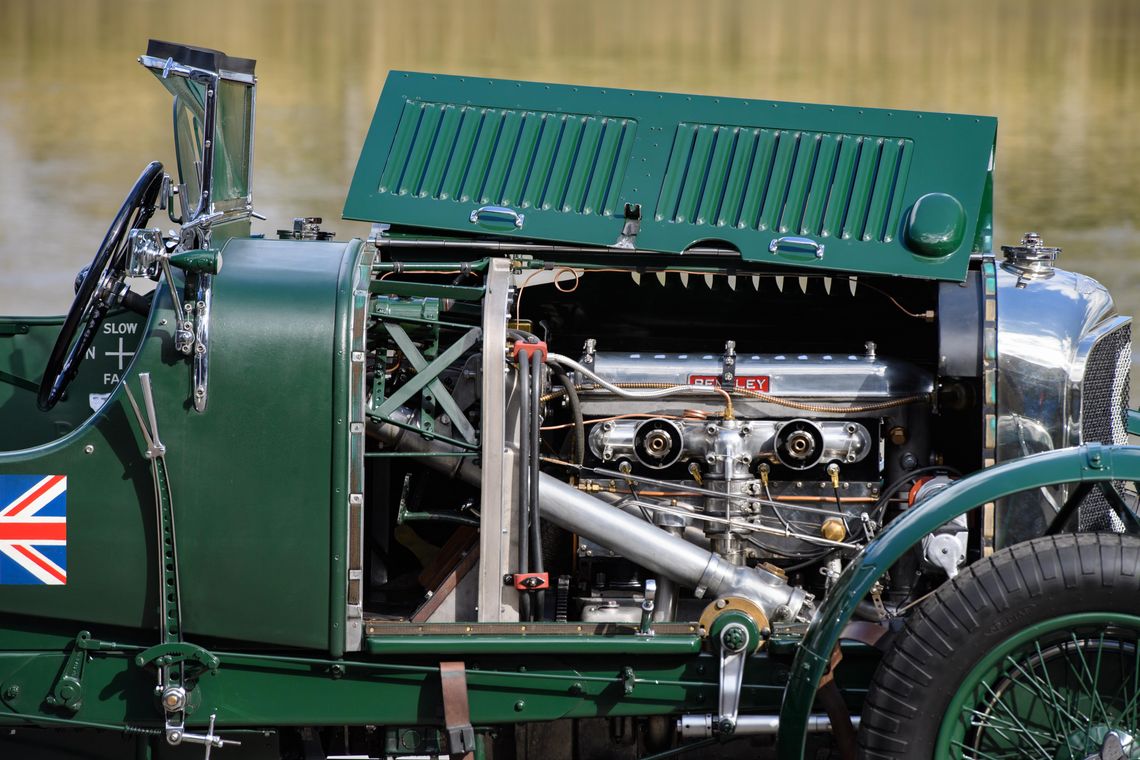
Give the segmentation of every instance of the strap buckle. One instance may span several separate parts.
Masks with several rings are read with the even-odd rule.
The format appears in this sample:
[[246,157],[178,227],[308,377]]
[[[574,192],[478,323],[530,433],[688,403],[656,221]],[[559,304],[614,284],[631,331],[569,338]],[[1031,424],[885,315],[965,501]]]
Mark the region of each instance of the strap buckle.
[[466,758],[472,758],[475,750],[475,734],[470,718],[465,667],[464,662],[441,662],[439,666],[440,671],[445,723],[449,741],[449,750],[452,757],[460,756]]

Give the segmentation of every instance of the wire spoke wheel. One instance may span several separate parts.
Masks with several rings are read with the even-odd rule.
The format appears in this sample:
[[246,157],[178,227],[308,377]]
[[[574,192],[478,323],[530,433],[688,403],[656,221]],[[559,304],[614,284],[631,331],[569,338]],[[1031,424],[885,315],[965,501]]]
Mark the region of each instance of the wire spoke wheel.
[[1130,536],[1085,533],[1043,537],[1004,549],[969,566],[915,609],[879,665],[866,698],[859,735],[860,756],[868,760],[1140,760],[1140,540]]
[[1038,758],[1052,760],[1079,760],[1107,758],[1140,758],[1140,659],[1137,655],[1137,642],[1140,637],[1140,616],[1086,613],[1061,617],[1027,628],[1006,641],[975,666],[955,693],[940,731],[936,756],[969,760],[1003,760],[1007,758]]

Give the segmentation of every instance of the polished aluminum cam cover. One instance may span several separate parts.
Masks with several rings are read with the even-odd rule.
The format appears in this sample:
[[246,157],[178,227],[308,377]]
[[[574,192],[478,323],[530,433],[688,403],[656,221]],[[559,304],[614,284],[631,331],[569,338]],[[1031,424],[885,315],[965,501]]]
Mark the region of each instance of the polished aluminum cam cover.
[[[733,379],[735,388],[783,397],[806,399],[890,399],[933,392],[933,379],[931,374],[909,363],[868,354],[742,354],[734,357]],[[593,357],[595,372],[614,384],[659,383],[677,385],[698,385],[719,386],[724,366],[723,356],[712,354],[636,353],[598,352]]]

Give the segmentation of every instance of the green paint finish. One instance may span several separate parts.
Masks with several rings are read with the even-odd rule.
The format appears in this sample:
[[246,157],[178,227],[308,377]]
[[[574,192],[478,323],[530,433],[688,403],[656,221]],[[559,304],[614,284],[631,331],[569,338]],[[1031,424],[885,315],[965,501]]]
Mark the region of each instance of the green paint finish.
[[369,291],[376,293],[409,297],[430,297],[445,298],[466,301],[479,301],[484,297],[485,289],[480,287],[449,285],[408,281],[386,280],[377,280],[368,284]]
[[[992,215],[992,194],[987,192],[997,121],[987,117],[847,108],[397,72],[389,74],[344,207],[347,218],[393,223],[395,230],[434,230],[602,246],[614,245],[622,231],[624,204],[639,204],[643,210],[637,249],[678,253],[707,241],[739,249],[744,260],[848,271],[962,280],[975,239],[988,247],[988,237],[963,235],[952,249],[935,257],[903,244],[902,226],[916,200],[933,192],[953,196],[964,208],[964,230],[983,229]],[[823,260],[784,259],[767,252],[772,239],[785,235],[808,236],[827,247]],[[472,211],[487,205],[504,206],[525,217],[522,226],[469,222]]]
[[[823,136],[806,133],[801,135],[797,148],[797,153],[794,168],[788,180],[789,188],[781,214],[778,230],[782,233],[818,234],[818,230],[806,229],[801,226],[810,182],[815,175],[815,167],[821,142]],[[822,196],[826,191],[816,187],[816,196]]]
[[[335,660],[289,649],[271,653],[212,646],[209,653],[185,651],[204,666],[192,681],[190,725],[200,727],[216,709],[221,730],[244,726],[376,724],[438,725],[442,714],[438,699],[438,666],[443,650],[391,656],[371,652]],[[647,651],[631,640],[628,653],[606,653],[596,646],[577,649],[578,637],[564,635],[562,651],[548,653],[525,647],[498,653],[464,651],[473,720],[477,725],[562,718],[706,712],[717,702],[718,657],[687,643],[684,652]],[[158,713],[153,697],[154,671],[135,664],[151,638],[146,630],[122,630],[98,626],[86,644],[87,655],[81,678],[85,700],[71,717],[80,722],[114,725],[157,725]],[[60,720],[42,701],[58,681],[76,639],[64,623],[9,616],[0,621],[0,721],[15,715],[44,716],[49,720]],[[743,711],[769,713],[776,710],[788,676],[789,658],[763,651],[748,659],[742,694]],[[844,667],[837,677],[854,710],[858,708],[879,653],[869,647],[844,641]],[[384,642],[395,648],[408,640],[423,637],[389,637]],[[529,636],[494,637],[515,643]],[[679,644],[688,636],[666,636]],[[18,687],[16,696],[4,696],[12,686]],[[643,639],[632,634],[607,638]],[[514,709],[520,698],[526,703],[522,711]],[[215,657],[219,667],[211,672]]]
[[[397,661],[325,660],[219,651],[220,666],[216,672],[204,671],[194,682],[188,726],[203,727],[215,710],[219,728],[292,725],[343,725],[347,724],[438,725],[440,720],[438,657],[402,657]],[[476,726],[580,717],[643,715],[704,711],[716,704],[718,663],[711,655],[585,655],[519,654],[484,654],[466,660],[471,717]],[[132,665],[133,653],[99,652],[87,661],[82,678],[86,698],[72,719],[105,724],[157,725],[158,711],[153,699],[154,671]],[[66,653],[0,652],[0,687],[20,686],[18,697],[1,700],[0,719],[7,713],[55,716],[42,704],[66,661]],[[770,712],[778,706],[783,668],[762,655],[748,659],[741,709],[752,712]],[[514,706],[520,699],[526,704],[521,711]]]
[[942,193],[932,193],[922,197],[913,205],[907,223],[905,241],[908,247],[918,253],[932,257],[940,257],[951,253],[959,247],[966,232],[966,216],[961,204],[956,198]]
[[169,258],[169,262],[172,267],[188,272],[211,274],[218,274],[222,268],[223,258],[218,250],[208,249],[206,250],[193,250],[181,252],[173,255]]
[[[611,215],[629,158],[628,144],[637,124],[629,120],[536,110],[423,101],[414,98],[405,100],[373,195],[385,203],[389,196],[478,205],[510,205],[520,209],[534,208],[579,214]],[[449,211],[466,221],[466,212]],[[363,166],[356,179],[363,181]]]
[[849,564],[833,589],[824,599],[796,656],[782,706],[779,745],[781,757],[802,757],[807,721],[819,682],[829,663],[830,654],[859,601],[865,598],[876,581],[890,566],[922,539],[953,518],[986,503],[1022,491],[1059,484],[1116,480],[1140,481],[1140,446],[1101,446],[1095,444],[1037,454],[982,470],[956,482],[896,519]]
[[144,329],[144,318],[131,312],[119,310],[109,315],[98,332],[77,376],[62,400],[48,413],[40,412],[35,404],[35,396],[48,357],[62,323],[63,317],[5,317],[0,320],[0,429],[3,433],[3,446],[8,449],[23,449],[43,444],[65,435],[79,426],[92,414],[92,404],[112,391],[132,359]]
[[862,144],[860,140],[841,140],[838,146],[835,167],[833,171],[832,190],[827,201],[820,234],[824,236],[837,236],[841,234],[848,207],[848,203],[851,193],[856,163]]
[[765,197],[764,189],[767,187],[776,146],[776,134],[769,130],[761,130],[757,142],[752,151],[751,170],[747,180],[741,206],[732,225],[741,229],[752,228],[759,224],[760,210]]
[[783,208],[788,187],[790,171],[793,165],[799,146],[799,133],[773,131],[775,142],[774,151],[774,158],[764,186],[760,188],[763,198],[760,217],[756,225],[758,231],[773,230],[777,224],[778,217]]
[[[226,269],[214,279],[210,357],[210,405],[201,415],[188,407],[190,364],[172,351],[174,318],[168,293],[163,285],[135,358],[123,376],[138,396],[138,373],[150,372],[173,497],[181,576],[182,628],[188,638],[207,636],[324,649],[330,646],[330,496],[335,490],[329,441],[335,441],[333,397],[337,392],[329,350],[339,339],[336,303],[346,285],[341,263],[358,255],[359,244],[233,239],[224,247]],[[158,640],[154,488],[141,437],[119,385],[100,411],[62,438],[33,449],[0,453],[0,473],[58,473],[68,475],[68,577],[67,586],[0,586],[0,614],[83,622],[75,628],[105,625],[150,629]]]
[[861,240],[866,227],[867,211],[880,157],[883,138],[861,137],[857,139],[859,145],[852,182],[843,219],[840,237],[844,240]]

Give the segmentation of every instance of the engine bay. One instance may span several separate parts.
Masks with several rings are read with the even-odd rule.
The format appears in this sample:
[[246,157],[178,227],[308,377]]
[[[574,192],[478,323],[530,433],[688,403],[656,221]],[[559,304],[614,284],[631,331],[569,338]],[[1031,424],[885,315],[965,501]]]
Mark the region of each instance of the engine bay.
[[[626,626],[698,620],[711,598],[707,580],[732,576],[717,593],[745,584],[772,625],[798,626],[811,620],[814,599],[827,592],[853,554],[917,500],[981,465],[981,379],[941,375],[940,284],[867,277],[829,277],[725,269],[716,262],[684,269],[499,259],[507,292],[503,315],[481,312],[469,293],[487,285],[492,267],[390,262],[374,297],[369,337],[370,439],[375,450],[368,473],[371,492],[399,509],[369,509],[365,612],[372,619],[450,622],[515,620]],[[483,356],[497,316],[504,336],[504,472],[514,509],[503,508],[505,606],[495,614],[478,606],[485,593],[459,592],[467,554],[487,549],[479,486],[487,460],[471,443],[486,436],[493,383],[486,377]],[[921,550],[894,568],[864,613],[874,620],[922,595],[982,550],[963,518],[924,540]],[[419,380],[427,361],[454,352],[434,384]],[[469,336],[483,324],[483,341],[466,345],[460,335]],[[436,288],[457,298],[414,295]]]

